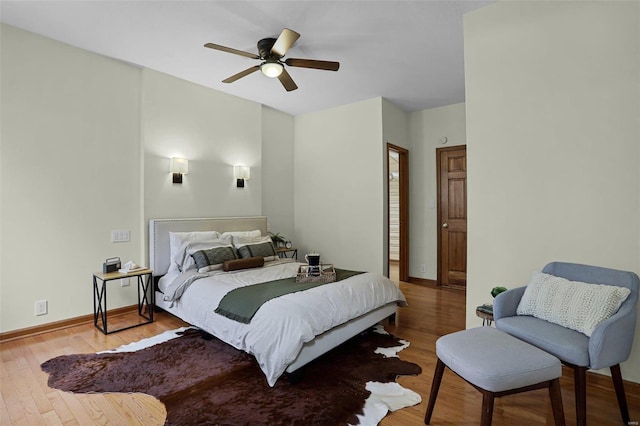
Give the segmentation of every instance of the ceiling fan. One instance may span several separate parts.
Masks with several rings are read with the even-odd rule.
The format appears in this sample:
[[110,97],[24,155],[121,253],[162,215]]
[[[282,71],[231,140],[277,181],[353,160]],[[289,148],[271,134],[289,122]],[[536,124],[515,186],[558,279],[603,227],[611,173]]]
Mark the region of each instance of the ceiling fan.
[[285,69],[285,65],[293,67],[298,67],[325,70],[336,71],[339,69],[339,62],[306,59],[290,58],[283,60],[283,58],[289,49],[301,35],[293,30],[285,28],[277,38],[266,38],[259,40],[257,44],[259,55],[252,53],[223,46],[207,42],[204,46],[209,48],[239,55],[254,59],[260,59],[262,63],[249,68],[234,75],[222,81],[224,83],[231,83],[260,69],[265,76],[272,78],[277,77],[287,91],[296,90],[298,87]]

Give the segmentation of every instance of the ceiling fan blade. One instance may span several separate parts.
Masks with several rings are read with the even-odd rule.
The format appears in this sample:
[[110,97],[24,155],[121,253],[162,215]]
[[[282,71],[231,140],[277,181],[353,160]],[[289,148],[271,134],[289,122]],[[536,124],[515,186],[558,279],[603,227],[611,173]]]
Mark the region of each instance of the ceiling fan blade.
[[299,67],[317,69],[335,71],[339,70],[340,63],[338,62],[317,60],[305,59],[292,58],[288,58],[285,62],[288,66]]
[[281,57],[284,56],[289,49],[295,42],[300,36],[300,34],[290,29],[284,28],[271,49],[271,53],[273,53]]
[[231,83],[254,72],[258,70],[261,67],[258,65],[256,65],[238,73],[222,81],[224,83]]
[[297,89],[298,87],[286,70],[287,69],[283,69],[282,73],[278,76],[278,78],[284,87],[287,91],[292,91]]
[[225,52],[239,55],[247,57],[253,59],[259,59],[261,58],[257,55],[252,53],[239,50],[219,45],[212,43],[207,43],[203,46],[205,47]]

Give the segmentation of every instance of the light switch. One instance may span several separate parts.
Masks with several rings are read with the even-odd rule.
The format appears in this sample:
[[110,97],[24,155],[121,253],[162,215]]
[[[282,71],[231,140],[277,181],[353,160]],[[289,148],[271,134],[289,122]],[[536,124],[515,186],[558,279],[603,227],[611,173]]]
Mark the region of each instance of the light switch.
[[128,230],[112,230],[111,233],[111,242],[126,242],[130,241],[130,231]]

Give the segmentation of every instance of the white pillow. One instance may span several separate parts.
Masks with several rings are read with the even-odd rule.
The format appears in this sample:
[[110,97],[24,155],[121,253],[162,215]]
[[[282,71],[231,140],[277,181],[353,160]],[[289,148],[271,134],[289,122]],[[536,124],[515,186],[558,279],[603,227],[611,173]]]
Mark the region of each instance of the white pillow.
[[[272,261],[278,259],[272,239],[269,236],[253,237],[233,236],[233,244],[237,249],[240,258],[246,258],[258,256],[262,256],[265,261]],[[252,246],[251,248],[247,248],[247,246]]]
[[615,313],[631,292],[628,288],[611,285],[593,284],[569,280],[540,272],[534,272],[530,281],[517,308],[517,315],[529,315],[575,330],[590,336],[597,326]]
[[171,269],[183,272],[193,267],[195,264],[191,256],[195,251],[231,244],[231,238],[214,238],[216,239],[200,240],[191,240],[187,239],[183,241],[182,245],[175,251],[171,258]]
[[252,231],[233,231],[225,232],[221,235],[224,237],[230,236],[231,237],[252,238],[261,236],[261,231],[259,230],[254,230]]
[[184,261],[183,245],[190,241],[197,241],[214,240],[220,238],[220,233],[213,231],[204,231],[200,232],[169,232],[170,256],[171,261],[169,271],[181,270],[180,266]]

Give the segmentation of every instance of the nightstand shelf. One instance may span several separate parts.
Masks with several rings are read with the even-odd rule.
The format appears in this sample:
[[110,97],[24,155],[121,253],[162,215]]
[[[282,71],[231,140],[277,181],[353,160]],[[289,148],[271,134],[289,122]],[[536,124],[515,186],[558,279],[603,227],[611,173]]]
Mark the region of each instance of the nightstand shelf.
[[[147,268],[143,268],[127,273],[121,273],[117,272],[105,273],[98,272],[93,274],[94,302],[94,326],[105,334],[109,334],[153,322],[153,317],[155,302],[155,293],[150,286],[151,282],[152,270]],[[107,282],[122,279],[124,278],[137,278],[138,290],[138,315],[148,321],[112,330],[108,330],[107,323]],[[101,280],[101,284],[97,283]]]
[[276,249],[276,252],[279,257],[284,259],[285,258],[290,258],[298,260],[297,259],[297,248],[289,248],[281,247]]

